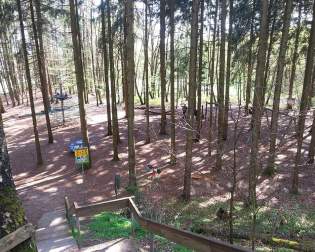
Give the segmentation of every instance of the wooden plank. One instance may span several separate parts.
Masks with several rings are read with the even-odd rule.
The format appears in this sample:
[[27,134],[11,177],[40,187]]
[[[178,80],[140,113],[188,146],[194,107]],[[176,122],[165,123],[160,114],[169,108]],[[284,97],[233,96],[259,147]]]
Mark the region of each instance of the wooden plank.
[[0,239],[0,250],[1,252],[5,252],[9,251],[26,240],[30,238],[31,238],[35,231],[35,230],[32,224],[27,224],[19,228],[15,231]]
[[180,230],[170,226],[164,224],[158,223],[148,219],[142,217],[138,217],[140,218],[139,224],[149,231],[164,237],[169,240],[195,250],[203,252],[249,252],[250,250],[226,243],[216,239],[207,237],[192,233],[188,231]]
[[158,223],[149,219],[143,217],[131,197],[124,198],[108,201],[82,206],[80,206],[74,201],[74,208],[76,213],[78,217],[86,216],[90,216],[99,213],[103,211],[114,211],[128,207],[130,210],[134,219],[138,222],[140,226],[149,231],[153,233],[164,237],[169,240],[195,250],[203,252],[249,252],[250,250],[226,243],[213,238],[207,237],[190,232],[178,229],[164,224]]
[[70,214],[71,216],[70,209],[70,205],[69,200],[67,196],[65,196],[65,206],[66,218],[69,222]]
[[134,218],[136,219],[140,226],[149,231],[153,233],[164,237],[169,240],[177,243],[192,249],[203,252],[244,252],[251,251],[246,249],[220,241],[216,239],[203,236],[187,231],[181,230],[164,224],[158,223],[143,217],[142,216],[132,199],[129,199],[129,206]]
[[131,197],[124,197],[126,198],[122,198],[103,202],[80,206],[77,203],[75,206],[75,212],[78,217],[91,216],[100,213],[104,211],[116,211],[125,208],[129,206],[129,198]]

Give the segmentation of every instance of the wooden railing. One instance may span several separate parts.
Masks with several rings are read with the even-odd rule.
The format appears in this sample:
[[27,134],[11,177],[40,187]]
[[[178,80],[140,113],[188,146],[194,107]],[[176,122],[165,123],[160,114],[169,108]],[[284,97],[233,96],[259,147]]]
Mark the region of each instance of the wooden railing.
[[33,237],[34,237],[35,231],[35,230],[32,224],[27,224],[19,228],[13,232],[0,239],[0,250],[1,252],[5,252],[9,251],[17,246],[23,242]]
[[182,230],[163,224],[151,220],[142,216],[134,202],[133,197],[127,197],[93,204],[80,206],[75,201],[71,206],[67,197],[65,197],[66,216],[71,226],[72,230],[78,232],[78,237],[77,241],[80,241],[80,225],[79,218],[82,217],[92,216],[103,211],[115,211],[126,208],[130,210],[132,219],[137,221],[141,227],[152,233],[163,237],[174,242],[197,251],[206,252],[241,252],[250,251],[250,250],[221,241],[214,238],[210,238],[187,231]]

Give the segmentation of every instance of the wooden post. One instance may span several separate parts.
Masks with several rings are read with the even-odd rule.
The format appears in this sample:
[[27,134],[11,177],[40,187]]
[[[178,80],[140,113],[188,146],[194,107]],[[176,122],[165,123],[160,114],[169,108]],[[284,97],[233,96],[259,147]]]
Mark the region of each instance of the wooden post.
[[150,252],[154,252],[155,251],[154,244],[154,233],[151,232],[150,235]]
[[131,210],[131,223],[132,221],[131,230],[132,228],[131,233],[133,238],[135,238],[135,230],[134,226],[135,222],[134,214]]
[[205,116],[205,121],[207,117],[207,116],[208,102],[206,102]]
[[65,208],[66,218],[69,223],[70,219],[70,215],[69,211],[70,205],[69,204],[69,200],[67,196],[65,196]]
[[80,248],[81,246],[81,238],[80,223],[78,215],[77,217],[76,214],[73,214],[73,216],[74,224],[77,230],[78,234],[76,239],[78,247]]

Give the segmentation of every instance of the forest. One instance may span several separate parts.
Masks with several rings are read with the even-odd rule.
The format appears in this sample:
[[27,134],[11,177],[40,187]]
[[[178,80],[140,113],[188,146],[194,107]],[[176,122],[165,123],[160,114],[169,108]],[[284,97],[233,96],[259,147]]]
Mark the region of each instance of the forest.
[[54,252],[65,251],[169,251],[181,252],[198,251],[315,251],[315,175],[314,171],[315,135],[315,0],[0,0],[0,251]]

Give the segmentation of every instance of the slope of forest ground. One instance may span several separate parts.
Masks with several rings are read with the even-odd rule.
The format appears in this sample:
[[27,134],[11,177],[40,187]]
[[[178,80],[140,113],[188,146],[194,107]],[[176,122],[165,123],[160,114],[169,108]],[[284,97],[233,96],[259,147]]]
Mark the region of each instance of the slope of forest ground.
[[[75,106],[70,102],[66,102],[66,126],[54,128],[55,144],[47,144],[44,114],[40,116],[41,104],[38,98],[36,105],[43,157],[45,161],[42,167],[36,169],[35,147],[33,143],[31,121],[29,107],[21,106],[13,108],[8,108],[4,116],[4,122],[14,178],[19,193],[24,205],[28,219],[35,224],[44,213],[62,208],[65,194],[73,201],[85,203],[111,199],[115,197],[114,188],[114,174],[120,174],[122,178],[121,196],[128,194],[125,190],[128,180],[127,155],[127,123],[121,108],[119,110],[119,124],[122,143],[119,145],[120,161],[112,162],[112,137],[106,137],[106,109],[104,105],[96,107],[93,101],[86,106],[93,167],[82,175],[74,166],[74,158],[68,151],[67,146],[71,141],[80,137],[80,130]],[[152,207],[162,219],[172,218],[181,220],[180,227],[188,229],[192,229],[194,225],[207,216],[211,217],[219,206],[227,206],[230,195],[228,182],[231,178],[233,162],[233,120],[229,121],[229,137],[225,145],[223,171],[214,172],[215,157],[207,158],[207,142],[207,120],[204,119],[200,143],[194,143],[193,158],[192,203],[186,206],[181,204],[178,199],[182,191],[185,155],[185,128],[180,109],[178,109],[176,133],[177,143],[177,164],[173,166],[168,165],[169,157],[169,138],[158,134],[160,119],[159,115],[151,115],[151,143],[144,146],[145,131],[144,110],[136,110],[135,125],[136,152],[138,183],[145,199],[148,208]],[[279,145],[276,176],[270,178],[258,176],[257,196],[262,214],[261,221],[274,217],[273,212],[282,212],[286,216],[291,217],[290,210],[295,213],[296,219],[291,220],[304,227],[300,228],[289,226],[289,230],[283,235],[288,238],[314,237],[315,218],[311,213],[315,206],[315,181],[311,178],[315,167],[306,165],[300,168],[300,195],[292,196],[289,192],[291,181],[290,173],[294,162],[296,143],[294,135],[294,123],[290,121],[290,117],[282,115],[279,122]],[[247,172],[249,160],[250,124],[250,116],[242,117],[238,129],[240,136],[237,147],[237,180],[236,201],[241,202],[246,198],[247,186]],[[268,142],[269,136],[268,121],[265,115],[263,119],[261,155],[260,162],[263,168],[268,154]],[[162,168],[162,173],[153,181],[151,174],[145,168],[147,164]],[[242,230],[242,225],[246,223],[246,213],[237,213],[245,217],[238,223],[238,230]],[[218,222],[219,230],[225,229],[225,223]],[[268,220],[266,225],[272,227],[274,220]],[[190,211],[197,208],[198,218]],[[309,227],[303,225],[303,218],[307,220]],[[233,114],[237,114],[237,107],[232,107]],[[61,119],[61,115],[57,115],[52,121]],[[213,141],[213,153],[215,153],[215,141]],[[306,137],[305,144],[309,142],[310,138]],[[268,210],[271,214],[263,215]],[[284,225],[289,225],[289,218]],[[309,135],[306,130],[305,136]]]

